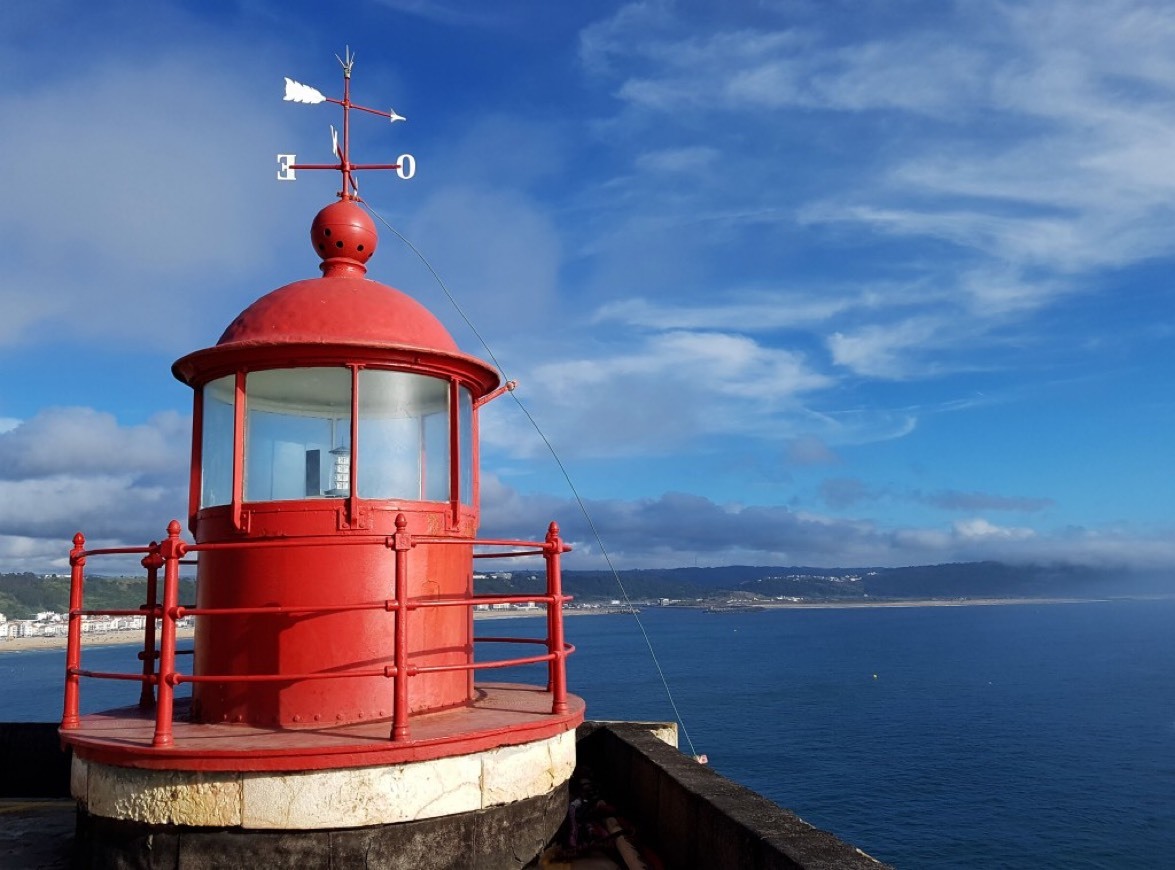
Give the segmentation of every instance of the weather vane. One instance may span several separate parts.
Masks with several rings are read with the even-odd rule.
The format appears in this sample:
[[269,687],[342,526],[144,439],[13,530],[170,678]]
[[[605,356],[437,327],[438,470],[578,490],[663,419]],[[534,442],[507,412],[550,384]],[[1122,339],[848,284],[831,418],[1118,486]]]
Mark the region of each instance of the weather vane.
[[326,96],[316,89],[286,77],[284,100],[304,104],[333,103],[343,107],[341,140],[338,130],[331,124],[332,149],[339,162],[331,164],[298,164],[295,154],[278,154],[277,180],[296,181],[296,170],[334,170],[342,173],[342,189],[337,195],[342,199],[358,200],[358,184],[354,176],[356,170],[394,170],[399,178],[406,180],[415,176],[416,160],[411,154],[401,154],[393,164],[355,164],[350,161],[349,144],[350,110],[356,110],[387,118],[393,123],[407,119],[392,110],[386,112],[352,103],[350,99],[350,80],[355,57],[347,46],[343,59],[335,55],[343,69],[344,87],[342,100]]

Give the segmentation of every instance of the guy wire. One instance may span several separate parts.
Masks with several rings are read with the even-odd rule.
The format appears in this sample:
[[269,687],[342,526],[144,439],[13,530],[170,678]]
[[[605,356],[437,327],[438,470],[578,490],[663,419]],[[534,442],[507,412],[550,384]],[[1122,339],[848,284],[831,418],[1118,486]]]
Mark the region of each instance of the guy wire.
[[[596,526],[569,473],[554,447],[515,391],[510,389],[509,393],[549,451],[587,523],[629,611],[640,630],[682,733],[690,749],[690,754],[696,758],[698,754],[677,705],[650,638],[625,588]],[[488,343],[459,304],[441,277],[421,251],[367,202],[360,200],[367,210],[414,253],[428,270],[442,290],[453,308],[476,337],[501,375],[504,382],[508,381],[504,369]]]

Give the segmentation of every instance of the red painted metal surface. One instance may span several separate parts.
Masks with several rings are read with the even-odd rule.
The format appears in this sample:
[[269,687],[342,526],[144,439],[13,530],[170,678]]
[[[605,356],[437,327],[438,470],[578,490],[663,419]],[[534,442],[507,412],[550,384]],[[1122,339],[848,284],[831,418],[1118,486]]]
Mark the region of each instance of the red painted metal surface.
[[[421,667],[469,664],[473,653],[472,626],[467,612],[436,609],[407,613],[409,632],[397,632],[397,610],[320,610],[329,606],[395,598],[467,598],[472,592],[471,540],[478,525],[477,506],[458,499],[460,456],[460,435],[455,402],[462,388],[478,403],[495,389],[499,377],[486,363],[460,353],[444,327],[425,307],[399,292],[362,277],[365,259],[375,248],[375,226],[355,202],[345,199],[320,211],[310,234],[323,259],[324,277],[290,284],[256,301],[231,324],[215,347],[187,355],[173,366],[177,377],[198,389],[215,378],[237,375],[233,436],[232,504],[196,509],[189,523],[199,548],[198,605],[204,612],[234,610],[236,615],[198,620],[195,675],[259,672],[302,674],[320,668],[341,673],[391,665],[409,655]],[[386,369],[446,380],[449,384],[449,499],[443,503],[360,499],[352,476],[348,498],[246,503],[242,470],[246,461],[247,374],[334,365],[352,370],[350,441],[353,462],[363,462],[357,377],[360,370]],[[378,677],[348,679],[328,686],[313,680],[268,686],[198,683],[191,713],[197,721],[246,723],[306,728],[446,708],[468,702],[473,685],[466,673],[444,669],[426,672],[408,688],[405,675],[390,685]],[[432,538],[414,543],[412,572],[401,573],[402,591],[391,588],[392,561],[404,555],[391,544],[401,532]],[[339,546],[345,539],[364,534],[387,536],[387,548]],[[280,599],[289,608],[320,609],[312,618],[257,611]],[[192,505],[198,505],[199,474],[192,473]],[[393,526],[396,516],[407,518],[404,531]],[[192,457],[203,456],[209,446],[201,444]],[[470,490],[479,492],[475,466]],[[198,394],[197,414],[205,412]]]
[[584,718],[584,704],[581,698],[568,694],[568,712],[557,716],[550,713],[550,695],[537,687],[495,683],[480,684],[476,697],[465,707],[413,718],[411,739],[389,741],[386,722],[365,722],[331,728],[280,731],[252,726],[194,724],[183,719],[184,705],[178,702],[172,745],[162,748],[152,747],[154,722],[150,716],[134,706],[81,717],[78,728],[62,734],[78,756],[99,763],[155,769],[214,771],[291,771],[370,766],[424,761],[546,739],[575,728]]
[[220,346],[249,342],[279,342],[285,344],[302,341],[321,343],[335,341],[350,344],[390,345],[458,353],[455,342],[435,316],[411,297],[380,283],[351,276],[328,274],[321,278],[299,281],[272,292],[249,307],[226,329],[219,342]]
[[159,677],[156,684],[156,725],[152,746],[165,747],[172,744],[172,717],[174,704],[176,641],[176,620],[172,615],[179,604],[178,596],[179,578],[179,562],[187,552],[187,544],[179,539],[181,528],[178,521],[172,520],[168,527],[168,537],[158,546],[158,555],[164,560],[164,591],[161,611],[167,618],[162,619],[159,656]]
[[[61,730],[67,743],[95,750],[94,759],[135,758],[145,748],[122,737],[111,742],[93,730],[109,735],[109,716],[118,715],[132,731],[147,717],[154,723],[149,747],[161,751],[176,746],[176,729],[215,724],[273,735],[277,744],[294,746],[276,735],[306,731],[324,735],[350,734],[355,726],[377,723],[386,742],[415,747],[412,751],[365,746],[363,763],[393,763],[371,759],[433,757],[453,748],[465,752],[522,739],[506,738],[500,722],[488,728],[478,716],[452,719],[451,713],[483,709],[485,687],[481,685],[459,702],[441,708],[422,705],[414,688],[441,679],[463,688],[469,684],[465,675],[475,671],[547,662],[548,686],[523,688],[524,708],[495,705],[497,713],[517,713],[535,738],[555,734],[582,721],[582,702],[566,692],[565,659],[574,649],[563,641],[560,555],[568,550],[553,522],[543,543],[514,540],[477,541],[479,545],[504,549],[478,555],[493,559],[542,555],[547,564],[547,590],[543,595],[499,595],[417,596],[410,594],[416,556],[426,548],[467,551],[475,541],[410,534],[408,517],[399,514],[391,536],[352,536],[334,546],[335,555],[352,549],[391,554],[390,599],[329,604],[277,602],[261,607],[225,608],[186,607],[178,602],[178,575],[185,556],[196,552],[202,560],[217,552],[309,552],[324,546],[321,540],[237,542],[189,544],[181,540],[179,523],[173,520],[163,541],[143,548],[85,549],[83,535],[75,536],[65,706]],[[202,621],[310,618],[360,614],[395,615],[407,613],[403,631],[391,620],[390,659],[349,661],[341,668],[329,646],[310,645],[295,667],[285,658],[263,670],[253,658],[222,658],[226,671],[182,673],[176,666],[176,622],[190,615]],[[181,702],[187,724],[176,720],[175,687],[193,682],[198,692],[205,686],[241,694],[247,709],[256,710],[293,689],[330,698],[323,686],[332,686],[349,698],[355,686],[379,686],[379,696],[391,699],[391,713],[323,721],[321,714],[312,714],[304,729],[298,721],[273,721],[257,716],[224,716],[212,721]],[[548,638],[472,637],[461,655],[437,656],[428,648],[431,616],[447,612],[461,617],[453,624],[471,625],[468,615],[476,604],[539,603],[547,608]],[[163,601],[134,611],[90,610],[84,609],[84,567],[91,556],[145,552],[142,562],[150,577],[164,568]],[[159,648],[144,648],[142,672],[98,672],[82,668],[81,616],[149,613],[145,637],[155,635],[154,620],[160,619]],[[119,711],[94,717],[78,717],[81,678],[139,682],[145,691],[133,716]],[[542,654],[474,661],[473,642],[544,645]],[[203,755],[215,749],[215,743],[192,737],[186,750],[167,758],[187,757],[185,769],[228,769],[204,766]],[[268,766],[248,769],[281,769],[280,752],[273,748]],[[539,696],[550,722],[533,721]],[[152,708],[141,701],[151,687],[159,694]],[[196,660],[201,661],[201,632],[196,633]],[[425,728],[427,750],[421,750],[419,728]],[[457,722],[473,729],[463,737]],[[440,733],[435,730],[438,720],[447,723]],[[158,660],[158,670],[146,666]]]
[[164,560],[155,541],[150,546],[151,551],[140,562],[147,572],[146,600],[142,610],[146,617],[145,621],[143,650],[141,654],[143,679],[138,707],[145,710],[153,709],[155,704],[154,680],[157,656],[156,651],[156,625],[155,614],[157,610],[158,572],[164,565]]
[[455,342],[437,318],[423,306],[398,290],[360,277],[330,274],[325,276],[298,281],[273,291],[252,304],[227,327],[216,346],[220,348],[244,345],[309,343],[318,345],[334,342],[349,345],[391,346],[424,349],[461,356]]
[[375,252],[378,242],[378,235],[372,218],[361,206],[348,198],[324,207],[314,219],[311,229],[311,241],[323,262],[319,267],[326,276],[352,275],[361,278],[366,272],[365,264]]
[[[311,241],[321,260],[322,277],[290,283],[256,300],[229,325],[216,345],[187,355],[173,365],[174,376],[195,389],[189,526],[195,543],[180,539],[181,524],[173,520],[163,541],[141,548],[87,549],[80,533],[74,540],[68,651],[62,734],[79,751],[112,763],[192,769],[300,769],[409,760],[552,736],[582,721],[582,703],[567,693],[560,560],[567,548],[553,522],[544,541],[477,541],[479,408],[502,391],[494,368],[462,352],[437,317],[409,296],[364,276],[379,242],[375,224],[357,200],[356,168],[396,168],[350,162],[350,109],[399,118],[351,103],[349,55],[342,101],[344,116],[338,164],[290,168],[329,168],[342,173],[340,200],[320,210],[311,227]],[[99,673],[82,668],[81,625],[83,607],[86,558],[111,553],[142,555],[148,579],[141,664],[133,671]],[[547,629],[541,653],[494,660],[475,660],[474,605],[523,601],[545,605]],[[474,547],[484,543],[508,549],[476,557],[543,556],[548,588],[535,596],[474,596]],[[420,498],[363,498],[357,479],[369,457],[372,470],[396,450],[416,450]],[[137,681],[141,686],[135,713],[115,716],[126,733],[114,739],[109,718],[78,716],[81,679]],[[546,663],[546,689],[500,694],[489,708],[473,672],[521,663]],[[190,673],[177,666],[176,622],[195,615],[196,633]],[[178,601],[180,565],[197,555],[197,600],[193,608]],[[269,491],[248,484],[254,449],[272,449]],[[306,484],[277,492],[278,449],[285,450],[285,474],[304,460]],[[426,416],[447,404],[443,448],[426,438]],[[209,456],[219,470],[212,478],[216,495],[204,504],[202,467]],[[320,485],[320,463],[325,453],[347,457],[330,471],[332,484]],[[192,683],[193,699],[177,718],[176,687]],[[329,441],[296,432],[329,420]],[[268,442],[252,433],[255,418],[274,426]],[[416,437],[390,422],[405,420],[420,428]],[[370,411],[373,427],[367,436],[360,425]],[[206,389],[215,391],[217,406],[207,405]],[[373,385],[366,406],[361,382]],[[380,449],[399,436],[405,444]]]
[[80,667],[82,622],[81,612],[84,592],[85,540],[84,535],[79,532],[74,537],[69,559],[71,568],[70,612],[69,616],[63,717],[61,726],[63,730],[76,729],[79,724],[79,698],[80,686],[77,672]]

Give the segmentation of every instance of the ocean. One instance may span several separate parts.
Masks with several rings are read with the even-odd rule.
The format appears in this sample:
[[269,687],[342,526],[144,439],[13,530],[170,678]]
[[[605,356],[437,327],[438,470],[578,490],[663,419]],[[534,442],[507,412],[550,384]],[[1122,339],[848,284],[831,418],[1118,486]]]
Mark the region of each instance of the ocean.
[[[765,611],[711,614],[696,610],[646,608],[640,616],[695,748],[718,770],[881,859],[904,868],[1123,868],[1173,866],[1175,834],[1175,601],[1121,601],[1079,604]],[[643,638],[631,615],[568,618],[565,631],[579,650],[569,661],[570,688],[587,700],[589,718],[667,720],[675,717]],[[0,718],[8,722],[58,719],[63,652],[0,653]],[[132,703],[136,689],[125,684],[85,685],[83,707],[92,710]],[[127,648],[95,648],[86,652],[86,667],[106,667],[128,656]],[[542,620],[522,619],[480,624],[528,636],[542,632]]]

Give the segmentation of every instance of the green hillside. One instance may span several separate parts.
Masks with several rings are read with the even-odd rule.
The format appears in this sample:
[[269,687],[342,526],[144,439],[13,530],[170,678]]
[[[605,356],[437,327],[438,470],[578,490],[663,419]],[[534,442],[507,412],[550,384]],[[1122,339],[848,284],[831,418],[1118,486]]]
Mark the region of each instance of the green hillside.
[[[63,577],[44,577],[28,573],[18,574],[0,574],[0,611],[10,620],[32,618],[41,611],[67,612],[69,607],[70,579]],[[119,578],[88,577],[85,584],[85,608],[90,609],[136,609],[146,601],[146,578]],[[195,584],[190,580],[181,580],[180,597],[182,602],[194,602]]]

